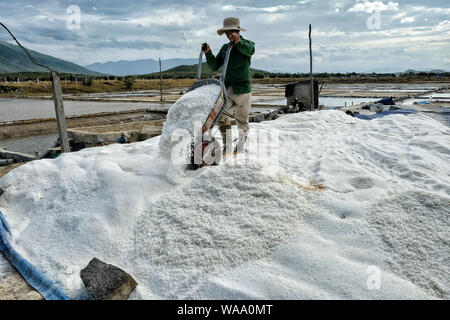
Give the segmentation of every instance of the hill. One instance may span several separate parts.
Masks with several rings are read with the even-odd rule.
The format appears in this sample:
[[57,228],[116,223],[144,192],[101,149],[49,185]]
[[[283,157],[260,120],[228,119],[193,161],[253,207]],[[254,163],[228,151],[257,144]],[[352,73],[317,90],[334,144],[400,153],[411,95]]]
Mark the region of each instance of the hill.
[[400,73],[401,74],[418,74],[422,73],[439,74],[445,74],[450,72],[442,69],[432,69],[418,70],[410,69]]
[[[1,41],[0,42],[0,74],[22,72],[43,72],[47,70],[33,64],[25,53],[17,46]],[[85,68],[76,64],[31,50],[29,50],[33,57],[36,61],[62,73],[68,73],[88,75],[99,75],[99,73]]]
[[[198,63],[193,65],[181,65],[168,70],[162,72],[163,78],[196,78],[198,70]],[[212,71],[206,62],[202,64],[202,78],[207,78],[212,77],[222,71],[222,67],[217,71]],[[272,73],[266,71],[250,68],[250,76],[253,77],[256,75],[267,76]],[[159,78],[159,71],[154,73],[144,75],[145,77],[152,78]]]
[[[135,75],[146,74],[157,72],[159,72],[159,60],[149,59],[141,59],[143,60],[127,61],[123,60],[115,62],[97,63],[86,66],[88,69],[103,73],[108,74],[119,76]],[[161,61],[163,71],[182,65],[188,65],[196,63],[199,59],[169,59]]]

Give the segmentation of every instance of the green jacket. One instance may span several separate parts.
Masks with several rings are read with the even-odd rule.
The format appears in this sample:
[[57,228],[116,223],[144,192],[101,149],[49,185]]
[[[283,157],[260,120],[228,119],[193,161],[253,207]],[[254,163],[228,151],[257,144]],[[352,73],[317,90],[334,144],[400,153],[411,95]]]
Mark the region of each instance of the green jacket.
[[[225,79],[225,86],[231,86],[235,94],[239,94],[250,93],[251,91],[250,73],[251,57],[255,51],[255,43],[249,40],[246,40],[241,36],[239,43],[235,45],[231,52],[229,60],[228,68]],[[228,44],[222,46],[216,58],[210,50],[206,55],[208,66],[214,71],[216,71],[223,65]]]

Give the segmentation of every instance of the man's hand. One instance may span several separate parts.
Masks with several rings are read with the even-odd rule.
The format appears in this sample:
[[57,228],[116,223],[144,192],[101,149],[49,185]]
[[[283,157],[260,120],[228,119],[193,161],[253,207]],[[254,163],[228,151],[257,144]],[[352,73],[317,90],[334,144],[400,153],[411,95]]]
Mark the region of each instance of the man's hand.
[[239,43],[240,41],[240,34],[237,32],[235,32],[231,34],[229,39],[230,39],[231,42],[235,44]]
[[209,44],[207,43],[203,43],[202,46],[202,51],[205,53],[209,52],[211,50]]

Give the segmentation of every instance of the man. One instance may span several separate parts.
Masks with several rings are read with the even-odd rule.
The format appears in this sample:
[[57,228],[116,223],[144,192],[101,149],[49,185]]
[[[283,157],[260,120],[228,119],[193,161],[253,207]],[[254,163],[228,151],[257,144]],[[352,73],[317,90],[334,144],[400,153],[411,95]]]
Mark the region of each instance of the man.
[[[230,42],[234,45],[230,55],[228,69],[224,80],[228,99],[224,107],[225,111],[229,112],[233,110],[236,118],[239,134],[239,139],[235,151],[242,152],[247,138],[249,128],[248,124],[249,114],[251,107],[251,93],[250,70],[251,58],[255,51],[254,42],[244,39],[239,32],[247,30],[240,26],[240,20],[235,17],[229,17],[224,20],[223,27],[216,32],[221,36],[225,33]],[[223,65],[228,44],[223,45],[216,57],[212,53],[209,45],[206,42],[202,47],[206,55],[208,65],[215,72]],[[230,118],[224,114],[219,120],[219,124],[226,152],[230,152],[232,143]]]

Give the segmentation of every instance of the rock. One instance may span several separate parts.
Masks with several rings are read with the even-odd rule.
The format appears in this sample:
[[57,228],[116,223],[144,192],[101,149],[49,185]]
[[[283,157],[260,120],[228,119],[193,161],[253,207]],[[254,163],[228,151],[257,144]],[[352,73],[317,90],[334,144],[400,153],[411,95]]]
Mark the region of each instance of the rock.
[[254,113],[249,116],[249,122],[252,122],[259,123],[265,120],[265,118],[264,114],[258,113]]
[[94,257],[89,263],[87,267],[80,271],[80,275],[82,280],[86,286],[89,293],[96,300],[127,300],[132,292],[138,284],[133,278],[133,277],[118,267],[105,263]]

